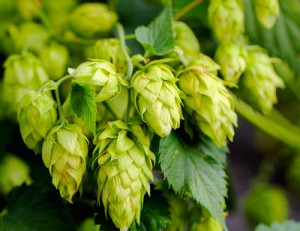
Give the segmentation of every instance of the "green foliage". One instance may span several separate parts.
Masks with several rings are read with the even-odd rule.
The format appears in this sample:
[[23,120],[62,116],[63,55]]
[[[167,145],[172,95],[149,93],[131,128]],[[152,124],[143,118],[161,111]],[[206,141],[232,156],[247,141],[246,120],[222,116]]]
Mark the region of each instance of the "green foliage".
[[265,225],[260,225],[254,230],[257,231],[296,231],[300,230],[300,223],[294,221],[288,220],[286,221],[281,223],[275,222],[270,226],[269,227]]
[[147,57],[157,55],[161,56],[171,52],[174,46],[174,42],[172,24],[172,9],[170,3],[160,15],[151,22],[148,27],[142,26],[138,27],[135,31],[136,36],[138,41],[142,44],[145,50]]
[[79,118],[81,118],[89,129],[95,134],[96,126],[96,111],[97,113],[95,97],[96,96],[95,89],[94,87],[88,84],[80,83],[75,83],[75,81],[72,85],[71,96],[71,101],[72,108]]
[[46,231],[75,231],[75,229],[68,218],[64,213],[63,205],[58,195],[48,188],[37,185],[25,186],[27,185],[22,185],[22,186],[13,190],[8,196],[6,210],[0,216],[0,231],[39,231],[41,230]]
[[159,160],[163,172],[168,182],[176,192],[194,199],[208,210],[212,216],[219,220],[225,227],[222,215],[223,211],[224,199],[226,195],[226,177],[224,169],[223,160],[224,150],[218,150],[209,140],[202,140],[196,144],[182,139],[179,135],[173,132],[167,137],[160,140]]

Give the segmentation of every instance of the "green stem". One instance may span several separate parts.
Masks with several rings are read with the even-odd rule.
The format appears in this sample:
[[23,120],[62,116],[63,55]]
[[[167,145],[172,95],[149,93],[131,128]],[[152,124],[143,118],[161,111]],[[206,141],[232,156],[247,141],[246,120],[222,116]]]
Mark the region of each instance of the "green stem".
[[62,106],[59,93],[58,86],[55,90],[55,93],[57,104],[59,116],[60,119],[58,120],[63,123],[65,120],[65,119]]
[[58,86],[63,82],[71,78],[75,78],[71,75],[67,75],[61,78],[55,83],[57,83],[57,87]]
[[275,121],[271,119],[271,118],[256,111],[250,106],[241,100],[234,97],[235,101],[235,108],[238,113],[250,122],[260,129],[268,134],[290,146],[295,148],[300,149],[300,133],[297,128],[293,125],[286,126],[286,124],[282,124]]
[[133,64],[129,55],[128,54],[126,47],[125,40],[125,33],[123,27],[119,22],[117,25],[117,29],[121,44],[122,50],[125,56],[128,68],[126,76],[126,80],[130,80],[131,77],[133,72]]
[[194,0],[194,1],[185,6],[185,7],[174,16],[174,20],[176,21],[180,19],[189,12],[204,1],[205,0]]
[[130,35],[125,35],[125,40],[129,40],[136,39],[136,35],[134,34],[128,34]]

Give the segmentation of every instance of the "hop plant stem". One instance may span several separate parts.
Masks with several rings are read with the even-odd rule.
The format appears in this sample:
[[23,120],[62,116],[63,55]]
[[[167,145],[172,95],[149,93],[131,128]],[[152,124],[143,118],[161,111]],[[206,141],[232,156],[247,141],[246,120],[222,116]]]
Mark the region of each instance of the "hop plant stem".
[[204,1],[205,0],[196,0],[190,3],[186,6],[174,16],[174,20],[176,21],[179,20],[185,15],[193,9]]

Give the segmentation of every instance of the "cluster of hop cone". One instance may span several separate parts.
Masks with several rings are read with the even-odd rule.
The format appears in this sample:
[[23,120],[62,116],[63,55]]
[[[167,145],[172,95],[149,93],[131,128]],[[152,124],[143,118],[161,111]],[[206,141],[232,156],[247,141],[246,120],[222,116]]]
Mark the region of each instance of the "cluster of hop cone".
[[[89,60],[81,63],[74,69],[70,68],[66,77],[60,78],[63,72],[52,74],[52,80],[49,79],[49,72],[53,73],[50,67],[47,73],[41,60],[42,56],[38,57],[31,51],[10,55],[4,64],[5,70],[2,86],[2,103],[10,116],[17,118],[25,145],[36,153],[41,153],[43,161],[52,176],[52,183],[60,192],[61,196],[70,202],[82,184],[87,168],[92,168],[97,179],[97,201],[102,204],[116,226],[122,230],[127,230],[135,219],[139,223],[144,196],[147,192],[150,196],[150,181],[153,180],[152,169],[155,164],[155,155],[150,149],[153,136],[166,137],[175,129],[184,126],[187,133],[191,135],[207,136],[219,147],[226,146],[227,139],[232,141],[234,134],[234,126],[237,126],[237,116],[235,112],[233,95],[227,87],[232,87],[235,92],[264,113],[268,113],[276,101],[276,88],[284,86],[283,82],[273,69],[272,60],[261,47],[248,45],[243,32],[244,15],[241,2],[237,0],[220,1],[212,0],[208,8],[208,18],[215,36],[220,42],[214,60],[201,52],[198,40],[189,26],[182,21],[174,21],[173,26],[175,47],[173,52],[157,59],[146,59],[136,54],[129,61],[120,40],[115,38],[106,38],[98,40],[92,47]],[[63,81],[68,81],[71,86],[80,86],[83,90],[91,89],[91,95],[96,105],[96,117],[92,122],[96,124],[96,132],[92,131],[73,109],[81,105],[76,105],[69,93],[60,100]],[[87,35],[91,37],[95,35],[86,28],[74,23],[75,33]],[[113,22],[105,30],[109,31],[117,21],[117,16],[111,16]],[[127,77],[130,61],[135,66]],[[273,23],[261,17],[267,27]],[[114,14],[102,5],[109,16]],[[271,12],[257,12],[261,16]],[[88,5],[83,4],[83,11],[88,9]],[[96,31],[100,28],[91,28]]]

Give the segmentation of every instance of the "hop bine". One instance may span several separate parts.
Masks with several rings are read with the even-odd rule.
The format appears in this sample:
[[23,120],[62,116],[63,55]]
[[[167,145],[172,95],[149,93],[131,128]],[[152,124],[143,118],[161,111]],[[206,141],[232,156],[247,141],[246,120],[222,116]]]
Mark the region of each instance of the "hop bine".
[[42,149],[42,158],[45,165],[49,170],[52,177],[52,183],[60,192],[61,197],[67,200],[72,203],[72,198],[74,194],[78,191],[80,185],[84,174],[86,169],[86,160],[88,152],[88,142],[87,138],[83,134],[82,129],[78,125],[72,124],[64,124],[53,127],[49,132],[44,141]]
[[150,194],[150,187],[149,180],[152,180],[152,164],[155,160],[155,155],[149,150],[150,142],[150,134],[140,125],[127,125],[123,122],[118,120],[109,123],[105,130],[101,132],[95,141],[96,146],[94,150],[95,164],[99,165],[98,180],[98,201],[102,200],[106,213],[108,212],[115,225],[123,231],[126,231],[135,218],[139,224],[140,214],[142,207],[145,193]]
[[72,81],[75,83],[79,83],[88,84],[94,86],[96,91],[96,102],[98,103],[112,98],[116,96],[120,93],[122,85],[127,85],[126,81],[116,72],[115,66],[111,63],[105,60],[90,60],[92,61],[87,61],[81,64],[75,69],[69,69],[70,74],[76,78]]
[[190,117],[192,122],[218,146],[226,145],[226,138],[232,141],[234,134],[233,126],[237,126],[237,116],[234,110],[232,97],[220,79],[215,75],[216,71],[216,64],[208,57],[200,54],[186,69],[179,73],[179,88],[184,92],[186,96],[183,100],[185,110]]
[[132,95],[134,100],[135,106],[141,117],[146,123],[150,127],[153,129],[156,134],[162,137],[169,135],[172,129],[177,129],[180,125],[180,119],[183,119],[181,108],[180,90],[178,88],[176,84],[177,80],[168,66],[164,64],[150,64],[149,66],[142,70],[136,72],[131,81],[132,91]]
[[29,91],[22,99],[19,104],[18,111],[18,120],[22,137],[23,140],[27,147],[35,151],[35,153],[40,153],[42,146],[42,142],[48,132],[54,125],[57,120],[56,102],[52,97],[51,92],[45,92],[41,93],[34,91]]

